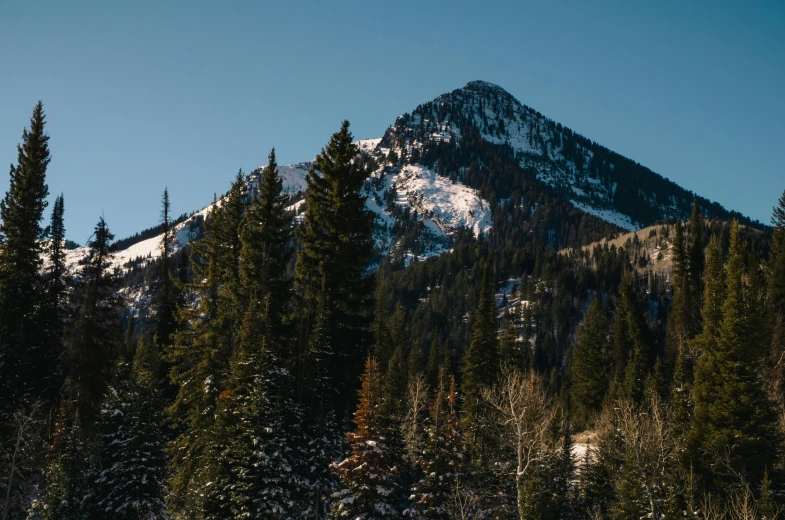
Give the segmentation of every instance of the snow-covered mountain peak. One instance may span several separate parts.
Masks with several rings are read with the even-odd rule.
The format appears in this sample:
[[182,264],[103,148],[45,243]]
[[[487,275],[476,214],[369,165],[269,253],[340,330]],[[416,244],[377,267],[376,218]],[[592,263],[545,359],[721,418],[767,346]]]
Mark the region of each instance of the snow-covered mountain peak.
[[467,83],[463,89],[467,91],[476,92],[485,95],[489,95],[508,98],[514,100],[514,97],[508,92],[500,86],[493,83],[481,80],[475,80]]
[[[411,152],[428,148],[428,143],[459,143],[466,132],[476,132],[485,141],[504,148],[504,152],[524,170],[536,173],[537,178],[579,209],[627,230],[637,229],[662,219],[688,216],[694,195],[646,168],[574,132],[522,103],[498,85],[478,80],[436,98],[399,117],[382,140],[387,146]],[[701,198],[708,212],[711,202]]]

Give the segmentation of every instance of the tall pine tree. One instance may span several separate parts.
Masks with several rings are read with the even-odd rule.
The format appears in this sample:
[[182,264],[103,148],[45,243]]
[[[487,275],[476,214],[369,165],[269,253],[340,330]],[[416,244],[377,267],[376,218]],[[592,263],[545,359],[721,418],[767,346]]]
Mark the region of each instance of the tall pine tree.
[[[310,351],[317,324],[317,316],[321,302],[326,302],[330,307],[330,321],[323,323],[325,330],[319,332],[330,339],[333,354],[327,362],[330,366],[318,368],[330,377],[330,381],[324,381],[333,396],[330,405],[340,417],[344,416],[352,399],[353,387],[352,383],[361,370],[361,364],[369,344],[373,290],[373,277],[367,276],[366,268],[373,249],[372,233],[373,215],[365,208],[365,199],[359,192],[370,173],[369,168],[358,160],[358,147],[353,143],[348,121],[344,121],[339,131],[333,135],[327,145],[316,159],[306,179],[306,210],[303,222],[296,232],[301,247],[296,266],[296,282],[299,304],[299,329],[298,382],[300,393],[304,394],[317,368]],[[312,408],[319,408],[315,403],[311,403]]]
[[[161,226],[162,230],[159,248],[161,254],[157,273],[151,288],[152,292],[152,299],[151,304],[154,311],[154,337],[160,351],[163,352],[171,344],[172,338],[177,326],[176,314],[178,302],[180,298],[180,289],[173,274],[172,257],[175,238],[170,212],[171,207],[168,188],[164,189],[161,202]],[[158,378],[164,379],[168,371],[168,365],[160,362]]]
[[585,425],[600,411],[604,399],[608,391],[610,381],[609,328],[608,321],[599,299],[594,299],[588,308],[585,320],[578,330],[577,335],[577,345],[573,354],[571,370],[570,398],[576,410],[576,414],[580,424]]
[[773,379],[779,395],[779,399],[785,401],[785,191],[773,211],[772,220],[772,249],[768,264],[767,295],[767,313],[770,318],[770,326],[772,331],[771,344],[771,354]]
[[47,203],[48,187],[46,183],[46,170],[51,159],[48,145],[49,137],[45,132],[45,115],[40,100],[32,113],[29,129],[23,129],[22,144],[18,146],[18,163],[10,167],[10,187],[0,203],[0,300],[0,413],[15,409],[21,398],[38,399],[42,393],[49,393],[57,361],[42,334],[41,312],[44,295],[42,276],[42,256],[45,233],[41,223]]
[[472,341],[464,359],[462,390],[464,397],[464,427],[474,460],[478,462],[482,457],[482,453],[489,440],[487,408],[482,397],[483,389],[491,387],[496,381],[499,371],[499,346],[497,330],[497,312],[489,269],[486,264],[483,271],[483,276]]
[[224,448],[215,447],[213,431],[217,410],[219,394],[223,391],[227,380],[231,353],[227,347],[219,319],[219,294],[222,257],[225,253],[218,232],[223,223],[222,210],[214,205],[205,222],[205,235],[199,242],[192,244],[191,263],[195,279],[185,287],[196,295],[198,303],[195,307],[184,307],[179,311],[178,319],[182,326],[175,336],[166,358],[171,365],[170,378],[178,387],[177,397],[168,409],[169,418],[179,435],[169,444],[170,465],[168,506],[173,513],[202,515],[200,495],[204,493],[204,487],[211,482],[211,472],[216,461],[210,459],[210,455]]
[[112,241],[114,236],[101,216],[88,243],[88,254],[81,262],[77,285],[72,293],[72,306],[74,314],[65,333],[64,348],[61,357],[63,380],[62,397],[70,418],[80,426],[84,435],[94,434],[102,400],[111,377],[112,369],[119,352],[119,338],[121,319],[120,309],[122,301],[118,293],[119,281],[112,264]]
[[[765,390],[760,375],[764,346],[756,326],[759,319],[755,293],[749,282],[751,278],[745,266],[745,245],[740,235],[738,223],[734,221],[731,230],[729,257],[726,267],[726,293],[722,308],[722,316],[715,342],[703,344],[704,350],[696,368],[694,388],[695,413],[688,439],[688,450],[694,464],[708,479],[716,484],[731,475],[746,474],[754,482],[760,481],[767,466],[772,463],[780,441],[776,426],[776,412]],[[710,320],[705,320],[707,328],[711,326]]]

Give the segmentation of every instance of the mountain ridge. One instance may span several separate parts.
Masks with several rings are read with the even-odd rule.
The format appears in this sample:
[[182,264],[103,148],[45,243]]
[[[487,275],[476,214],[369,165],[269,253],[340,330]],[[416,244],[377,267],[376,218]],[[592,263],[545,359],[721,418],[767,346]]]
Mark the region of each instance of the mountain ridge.
[[[428,158],[434,147],[460,147],[460,141],[476,130],[479,137],[513,162],[524,172],[534,176],[534,192],[545,190],[554,197],[565,201],[578,211],[591,215],[622,231],[638,229],[664,219],[687,218],[694,197],[706,217],[736,218],[753,225],[761,224],[695,194],[647,168],[580,135],[523,104],[501,86],[482,80],[475,80],[458,89],[441,95],[398,117],[381,138],[356,140],[357,147],[371,162],[373,172],[364,189],[369,208],[376,216],[375,234],[379,256],[397,253],[408,260],[431,256],[449,249],[451,236],[458,228],[470,228],[474,234],[488,234],[493,228],[493,212],[504,206],[509,213],[524,205],[520,199],[512,204],[512,194],[504,198],[506,188],[487,189],[472,180],[472,164],[449,168],[443,158]],[[285,189],[292,198],[292,211],[302,212],[306,175],[312,163],[307,161],[279,167]],[[117,253],[115,265],[120,268],[155,258],[159,236],[137,240]],[[209,205],[177,224],[177,250],[199,235],[199,227],[209,210]],[[247,182],[249,194],[254,193],[256,183],[265,168],[260,166],[250,174]],[[68,253],[69,264],[72,268],[85,251],[82,247]],[[479,159],[477,168],[490,179],[498,174]],[[539,202],[528,200],[529,221],[535,220]],[[630,175],[625,180],[622,169]]]

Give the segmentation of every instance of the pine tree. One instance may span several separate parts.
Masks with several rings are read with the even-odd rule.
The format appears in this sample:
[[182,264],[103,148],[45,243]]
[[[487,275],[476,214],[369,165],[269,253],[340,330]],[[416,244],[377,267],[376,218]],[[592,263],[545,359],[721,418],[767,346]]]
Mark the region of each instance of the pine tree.
[[291,296],[291,283],[285,274],[291,253],[287,248],[290,235],[291,216],[285,207],[288,197],[284,194],[273,150],[259,186],[258,193],[245,214],[240,232],[241,249],[239,266],[241,289],[239,305],[243,312],[241,328],[237,334],[238,344],[231,366],[227,404],[230,416],[234,418],[230,428],[231,440],[224,455],[232,467],[233,482],[230,491],[233,516],[240,518],[285,518],[304,517],[310,504],[305,499],[313,486],[309,456],[303,456],[299,448],[309,442],[303,431],[303,413],[294,398],[294,385],[290,369],[294,364],[286,327],[287,311]]
[[632,283],[632,277],[628,272],[624,277],[620,286],[620,296],[617,302],[614,330],[614,354],[616,362],[616,392],[636,403],[640,403],[644,396],[645,383],[651,367],[656,359],[656,351],[649,327]]
[[19,400],[25,397],[39,398],[42,393],[50,394],[56,362],[48,342],[41,336],[43,331],[41,311],[45,293],[41,273],[45,231],[41,223],[47,203],[48,187],[46,183],[46,170],[51,159],[48,146],[49,137],[45,132],[45,115],[40,100],[33,111],[29,129],[24,129],[16,166],[11,165],[9,189],[0,203],[0,311],[0,413],[15,410]]
[[[47,263],[44,277],[46,301],[43,305],[45,316],[43,325],[50,349],[48,356],[50,360],[57,360],[62,349],[63,331],[63,326],[65,319],[67,299],[67,273],[65,263],[65,245],[64,202],[63,195],[61,194],[55,199],[49,229],[49,243],[47,249]],[[51,381],[48,385],[53,391],[58,387],[55,367],[51,367]]]
[[[152,294],[151,306],[154,312],[154,337],[160,351],[163,352],[171,344],[172,338],[177,326],[176,315],[180,292],[172,271],[172,256],[174,244],[176,239],[170,215],[170,201],[167,187],[163,193],[161,203],[161,226],[162,230],[159,248],[161,253],[158,271],[151,288]],[[160,364],[161,374],[157,375],[162,380],[166,375],[169,368],[166,362]]]
[[94,488],[92,468],[98,466],[98,453],[94,446],[86,441],[87,437],[80,427],[79,422],[69,419],[70,412],[62,406],[58,413],[52,436],[53,441],[50,447],[50,457],[44,472],[46,483],[43,511],[41,515],[44,520],[82,520],[90,517],[89,502],[88,497]]
[[576,413],[581,423],[585,425],[594,415],[600,411],[603,401],[608,391],[610,380],[610,363],[608,339],[609,327],[605,313],[598,299],[594,299],[588,308],[585,320],[578,330],[577,337],[578,342],[573,354],[570,393],[571,402],[577,406]]
[[704,252],[705,246],[703,217],[696,199],[693,204],[689,225],[689,244],[687,248],[687,256],[689,263],[687,274],[687,289],[689,293],[690,310],[688,332],[689,337],[692,338],[700,332],[701,326],[701,318],[700,311],[702,300],[702,282],[705,266],[705,256]]
[[[668,316],[666,344],[666,358],[668,366],[672,371],[674,366],[680,365],[682,378],[688,376],[686,371],[691,368],[687,365],[690,360],[687,343],[690,338],[690,321],[692,309],[692,294],[690,286],[687,249],[681,222],[677,221],[674,227],[674,239],[672,249],[673,266],[672,277],[673,298],[670,312]],[[680,385],[685,381],[680,381],[673,384]]]
[[171,365],[170,378],[178,387],[177,397],[168,410],[169,417],[178,434],[169,446],[170,466],[168,506],[173,513],[198,514],[202,506],[198,498],[205,485],[209,483],[212,469],[210,455],[223,449],[215,445],[214,425],[219,395],[224,389],[227,379],[231,353],[225,340],[219,319],[219,294],[222,257],[225,253],[218,232],[223,223],[222,211],[214,205],[205,222],[205,235],[199,242],[192,244],[191,263],[195,280],[185,287],[197,296],[198,306],[180,308],[178,319],[182,326],[177,332],[166,358]]
[[[291,237],[292,215],[287,209],[288,196],[283,190],[282,180],[279,176],[274,148],[269,155],[269,162],[260,179],[258,192],[245,213],[240,230],[240,274],[243,302],[242,307],[246,314],[260,325],[257,331],[261,336],[265,347],[287,367],[291,367],[294,361],[292,353],[283,351],[283,345],[288,343],[286,336],[286,327],[292,295],[291,282],[287,276],[287,268],[292,254],[288,246]],[[252,303],[258,312],[252,315],[247,311]]]
[[88,254],[81,262],[77,285],[72,294],[72,305],[74,315],[65,333],[65,340],[61,360],[64,381],[62,391],[62,397],[70,418],[79,425],[85,435],[94,435],[100,411],[100,406],[111,377],[112,368],[119,353],[119,336],[121,320],[120,307],[122,302],[118,292],[118,278],[112,267],[112,241],[114,236],[101,216],[88,243]]
[[98,508],[104,515],[119,519],[150,519],[161,518],[165,511],[164,498],[164,486],[166,471],[163,400],[158,377],[160,358],[157,348],[151,341],[143,336],[140,340],[130,370],[122,367],[117,383],[110,388],[102,408],[102,422],[101,451],[102,469],[97,478]]
[[428,383],[431,387],[435,387],[439,381],[439,374],[443,364],[444,355],[440,336],[437,330],[435,331],[433,340],[429,352],[427,370],[427,379]]
[[384,410],[390,416],[398,419],[402,418],[404,411],[405,404],[401,398],[406,392],[408,378],[407,373],[407,367],[404,360],[404,349],[399,345],[394,351],[388,363],[387,369],[382,380],[382,397]]
[[359,395],[359,404],[353,419],[358,429],[347,434],[346,438],[351,450],[350,456],[340,462],[332,465],[333,470],[340,476],[343,488],[335,497],[336,504],[331,513],[332,518],[349,518],[353,520],[365,520],[400,517],[397,506],[401,486],[397,480],[401,462],[396,457],[389,443],[391,432],[386,423],[382,408],[380,374],[376,360],[369,356],[362,379],[362,388]]
[[726,275],[723,265],[721,246],[717,236],[712,236],[707,249],[708,253],[706,261],[706,281],[701,312],[703,323],[703,330],[700,337],[697,341],[699,348],[711,350],[719,336],[722,317],[722,308],[726,292]]
[[[745,265],[745,246],[740,236],[738,223],[734,221],[731,230],[729,255],[726,267],[726,293],[722,308],[722,317],[715,343],[705,342],[703,352],[696,367],[694,390],[695,413],[688,439],[688,449],[691,459],[697,468],[716,483],[731,473],[747,473],[753,482],[757,482],[773,459],[780,441],[776,427],[776,412],[765,391],[759,373],[764,347],[756,326],[758,319],[755,300],[756,296],[750,289],[750,277]],[[711,319],[705,319],[707,329],[711,326]],[[711,297],[707,297],[706,305],[712,305]],[[710,255],[709,269],[713,260]]]
[[456,483],[462,477],[463,455],[463,437],[460,430],[457,409],[458,398],[454,378],[450,377],[448,382],[446,372],[442,369],[441,376],[432,401],[429,419],[425,429],[426,433],[425,449],[417,462],[425,475],[413,488],[412,507],[404,513],[414,519],[445,520],[450,519],[450,507]]
[[328,384],[334,388],[331,406],[342,419],[352,398],[352,383],[361,369],[361,362],[370,343],[370,312],[372,308],[373,278],[366,275],[365,269],[372,253],[372,231],[373,215],[365,208],[365,199],[359,192],[370,173],[366,166],[357,161],[358,149],[353,143],[348,121],[344,121],[339,132],[335,133],[328,144],[316,159],[306,179],[306,211],[302,225],[298,227],[297,234],[301,248],[296,265],[296,285],[298,293],[300,325],[298,383],[302,393],[310,385],[311,374],[315,368],[308,349],[316,323],[315,316],[321,303],[326,297],[330,306],[330,320],[324,324],[332,345],[333,355],[324,371],[332,377]]
[[227,397],[234,422],[229,431],[230,441],[223,456],[232,466],[231,505],[234,518],[301,518],[310,505],[306,499],[311,489],[312,477],[309,473],[309,457],[301,452],[310,440],[304,435],[302,412],[293,397],[293,383],[287,370],[276,368],[275,359],[265,350],[249,351],[242,349],[233,364],[231,377],[233,389]]
[[767,313],[770,318],[770,326],[772,331],[771,344],[772,376],[781,400],[785,400],[785,191],[773,211],[772,222],[773,227],[771,255],[768,262],[767,293]]
[[481,394],[483,389],[491,387],[495,382],[499,372],[499,355],[497,331],[497,315],[488,266],[484,268],[481,290],[477,310],[472,341],[464,359],[462,390],[464,395],[464,429],[467,433],[467,440],[471,447],[473,458],[481,457],[483,448],[487,442],[487,415]]

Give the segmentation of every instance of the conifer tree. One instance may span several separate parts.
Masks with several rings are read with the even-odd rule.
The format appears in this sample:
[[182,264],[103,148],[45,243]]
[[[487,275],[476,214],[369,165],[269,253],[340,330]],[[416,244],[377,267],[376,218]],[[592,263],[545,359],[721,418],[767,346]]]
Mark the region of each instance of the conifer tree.
[[392,356],[388,362],[387,370],[384,374],[382,385],[382,396],[384,409],[390,416],[398,419],[402,418],[404,411],[405,404],[400,397],[405,395],[408,380],[407,373],[407,366],[404,359],[404,351],[402,346],[398,346],[394,351]]
[[[64,199],[62,193],[55,199],[49,229],[49,243],[47,249],[47,264],[44,277],[46,301],[43,305],[45,316],[43,325],[50,349],[48,355],[51,360],[57,360],[62,349],[63,329],[67,300],[67,275],[65,263]],[[58,386],[55,381],[57,380],[56,367],[50,367],[52,380],[47,386],[51,388],[53,392]]]
[[437,330],[435,331],[433,340],[429,352],[427,370],[427,379],[428,383],[431,387],[435,387],[439,381],[439,374],[442,367],[444,354],[442,351],[442,345],[440,336]]
[[571,401],[576,407],[576,413],[582,424],[586,424],[600,410],[610,383],[610,360],[608,344],[609,326],[605,313],[598,299],[594,299],[588,308],[585,320],[578,330],[577,337],[577,345],[574,351],[571,369],[571,378],[570,395]]
[[62,406],[58,413],[52,436],[53,440],[46,468],[43,473],[46,483],[44,506],[41,516],[44,520],[79,520],[90,518],[87,497],[95,486],[91,467],[97,465],[97,454],[95,448],[88,443],[79,423],[67,418],[71,413]]
[[703,323],[703,330],[698,342],[702,349],[711,350],[719,337],[722,318],[722,308],[726,292],[726,275],[724,267],[720,242],[717,236],[712,236],[707,249],[708,254],[706,260],[706,281],[701,312]]
[[46,170],[51,159],[48,146],[49,137],[45,132],[45,115],[40,100],[32,113],[29,129],[23,129],[22,144],[18,146],[18,161],[10,169],[10,184],[0,207],[0,412],[7,412],[15,409],[20,399],[27,396],[37,400],[43,393],[49,393],[53,381],[52,374],[56,365],[49,343],[42,336],[43,328],[41,312],[44,294],[41,271],[45,231],[41,223],[47,203],[48,187],[46,183]]
[[291,353],[282,351],[286,338],[286,327],[292,295],[291,281],[287,277],[287,269],[291,255],[288,245],[291,236],[292,216],[287,210],[288,197],[283,190],[283,183],[278,171],[274,148],[269,155],[269,162],[259,182],[258,192],[245,213],[240,230],[240,279],[243,298],[242,308],[247,313],[252,303],[259,314],[245,314],[261,325],[257,330],[266,349],[270,350],[285,366],[290,367],[294,360]]
[[656,352],[653,340],[643,311],[632,283],[632,274],[626,273],[620,287],[620,296],[617,302],[614,330],[614,354],[617,366],[616,379],[616,392],[637,403],[643,399],[646,379],[650,369],[655,362]]
[[214,205],[205,222],[205,236],[198,242],[192,244],[191,263],[195,280],[185,286],[198,297],[198,306],[181,308],[177,317],[182,326],[177,332],[166,358],[171,365],[170,378],[178,387],[177,397],[168,409],[169,418],[179,435],[170,444],[169,508],[174,513],[198,512],[201,506],[198,497],[210,480],[211,467],[209,456],[223,448],[215,446],[214,424],[217,413],[218,398],[226,383],[230,356],[219,322],[219,291],[221,279],[221,258],[224,253],[218,232],[223,223],[222,211]]
[[[729,255],[726,267],[726,293],[722,308],[722,316],[715,343],[704,342],[704,350],[696,368],[694,388],[695,413],[688,439],[688,449],[692,461],[703,474],[716,484],[731,474],[746,473],[753,482],[757,482],[773,459],[780,441],[776,428],[776,412],[765,391],[759,373],[764,350],[756,325],[759,318],[756,314],[755,294],[750,289],[750,277],[745,267],[745,246],[740,236],[738,223],[734,221],[731,230]],[[713,326],[710,319],[706,319],[706,328]],[[706,304],[713,304],[708,296]],[[709,269],[713,260],[710,255]]]
[[770,326],[772,331],[771,344],[771,353],[773,376],[773,380],[781,399],[785,400],[785,191],[773,211],[772,220],[772,246],[770,258],[768,264],[767,295],[767,313],[770,318]]
[[335,495],[335,505],[331,513],[332,518],[349,518],[353,520],[366,520],[399,517],[398,506],[400,487],[398,480],[401,465],[389,443],[391,432],[385,420],[382,408],[380,373],[375,359],[369,356],[362,379],[362,388],[359,395],[359,404],[353,419],[358,429],[347,434],[346,438],[351,450],[350,456],[340,462],[332,465],[333,470],[340,476],[343,489]]
[[101,460],[102,467],[97,480],[98,508],[105,516],[118,519],[159,518],[165,513],[164,496],[164,487],[166,468],[162,394],[158,377],[160,358],[157,347],[148,338],[141,336],[130,370],[122,367],[116,384],[111,387],[102,408]]
[[389,316],[387,310],[386,300],[388,296],[389,287],[385,279],[378,272],[375,293],[375,305],[373,325],[372,324],[374,342],[373,347],[373,354],[377,361],[381,367],[386,367],[394,349],[388,323]]
[[672,277],[673,296],[671,310],[668,316],[668,323],[666,343],[666,358],[670,368],[680,363],[682,370],[686,369],[685,364],[689,359],[687,347],[687,342],[690,337],[690,314],[692,310],[692,295],[689,276],[687,247],[681,222],[677,221],[674,227],[674,239],[672,247],[672,259],[673,264]]
[[693,204],[689,225],[689,244],[687,248],[687,256],[689,263],[687,274],[687,288],[690,294],[689,300],[690,304],[690,310],[688,332],[690,339],[700,332],[701,320],[700,311],[702,299],[702,280],[705,267],[705,246],[703,217],[696,199]]
[[284,194],[273,150],[259,185],[258,193],[245,213],[240,232],[241,249],[239,270],[241,283],[240,306],[243,310],[241,329],[238,333],[238,350],[234,353],[230,374],[228,403],[229,413],[234,419],[230,431],[231,440],[224,455],[231,463],[234,483],[230,488],[232,514],[241,518],[286,518],[303,517],[308,506],[304,498],[311,491],[312,483],[308,456],[303,456],[301,448],[310,441],[303,433],[303,419],[300,407],[294,398],[294,387],[291,369],[294,363],[286,328],[287,311],[291,296],[291,284],[286,275],[290,254],[287,246],[290,236],[291,216],[285,207],[288,197]]
[[417,461],[425,476],[413,487],[412,507],[404,513],[414,519],[445,520],[450,518],[450,506],[455,487],[462,474],[463,458],[463,437],[460,430],[457,409],[457,393],[453,376],[448,377],[442,368],[431,406],[429,419],[425,429],[426,435],[425,449]]
[[72,294],[72,305],[74,315],[66,332],[61,361],[64,381],[62,391],[62,397],[71,420],[79,424],[84,435],[94,435],[104,394],[109,383],[113,366],[119,352],[120,312],[121,298],[117,292],[119,281],[112,265],[112,241],[114,236],[101,216],[88,243],[88,254],[81,262],[77,285]]
[[330,321],[324,323],[325,332],[332,344],[333,355],[324,369],[332,378],[328,384],[335,388],[331,404],[340,418],[344,416],[348,404],[352,399],[352,382],[361,370],[361,361],[370,342],[370,331],[373,289],[373,277],[366,276],[365,269],[372,253],[372,214],[365,208],[365,199],[359,192],[370,173],[368,167],[357,161],[358,149],[353,143],[348,121],[344,121],[339,132],[335,133],[315,161],[306,179],[306,210],[303,222],[296,232],[302,249],[299,253],[296,268],[296,284],[299,302],[299,352],[298,382],[302,392],[309,386],[314,362],[308,348],[315,329],[317,312],[324,292],[330,306]]
[[[171,344],[172,338],[177,326],[176,314],[177,306],[180,296],[179,289],[172,271],[172,257],[175,238],[170,213],[170,202],[168,188],[164,189],[161,202],[161,225],[162,231],[159,246],[161,254],[157,275],[151,287],[152,299],[151,304],[155,314],[154,337],[160,351],[162,352]],[[168,371],[168,366],[165,362],[159,364],[162,371],[158,376],[162,380]]]
[[490,388],[495,382],[500,369],[497,330],[497,314],[488,265],[484,269],[481,290],[477,310],[472,341],[464,359],[462,390],[464,395],[464,430],[467,434],[467,440],[471,446],[473,459],[482,455],[483,446],[487,443],[487,411],[481,396],[484,388]]

